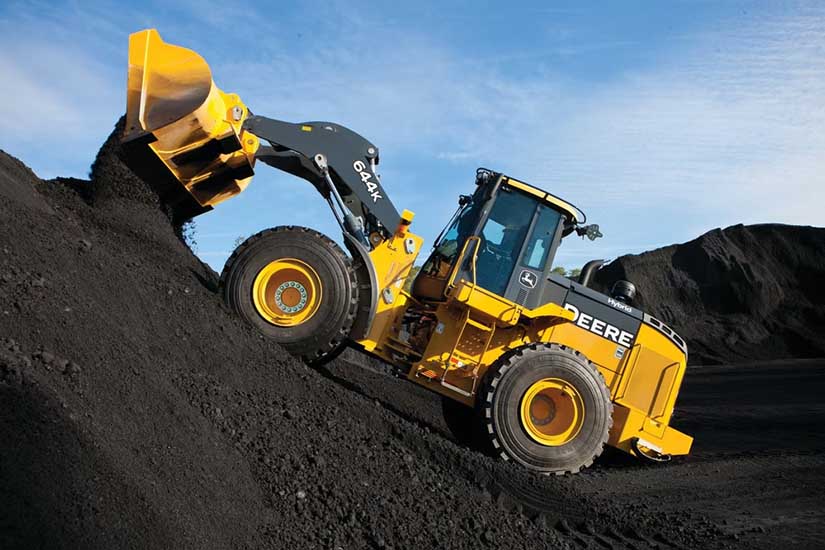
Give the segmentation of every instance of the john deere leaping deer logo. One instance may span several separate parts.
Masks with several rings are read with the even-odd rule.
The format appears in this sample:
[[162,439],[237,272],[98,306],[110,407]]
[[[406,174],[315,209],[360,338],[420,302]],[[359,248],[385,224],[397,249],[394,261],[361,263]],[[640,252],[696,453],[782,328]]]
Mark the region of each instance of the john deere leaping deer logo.
[[526,270],[522,270],[520,274],[519,279],[520,284],[527,288],[531,289],[535,288],[537,281],[537,276],[533,272]]

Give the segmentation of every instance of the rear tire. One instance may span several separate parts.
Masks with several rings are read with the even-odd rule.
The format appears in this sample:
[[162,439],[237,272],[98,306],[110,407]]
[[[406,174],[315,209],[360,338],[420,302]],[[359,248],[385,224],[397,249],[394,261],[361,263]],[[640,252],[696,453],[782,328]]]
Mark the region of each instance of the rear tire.
[[359,289],[351,261],[334,242],[319,232],[303,227],[286,226],[265,230],[249,238],[237,248],[227,262],[221,276],[222,293],[227,304],[245,320],[267,337],[277,342],[293,355],[299,357],[309,364],[318,365],[331,360],[344,348],[357,311]]
[[488,372],[482,391],[479,396],[482,416],[489,442],[496,453],[506,460],[513,460],[532,470],[553,474],[575,473],[591,464],[602,451],[612,425],[612,404],[609,392],[602,376],[594,366],[576,351],[556,344],[543,344],[522,348],[505,357]]

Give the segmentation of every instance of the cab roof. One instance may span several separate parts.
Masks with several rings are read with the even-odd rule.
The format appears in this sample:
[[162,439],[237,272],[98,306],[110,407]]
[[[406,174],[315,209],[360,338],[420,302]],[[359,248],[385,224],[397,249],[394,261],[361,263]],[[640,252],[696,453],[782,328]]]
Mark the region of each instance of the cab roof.
[[570,221],[575,224],[582,224],[586,222],[586,216],[584,212],[574,205],[552,194],[532,185],[495,171],[482,167],[477,169],[476,174],[476,185],[480,185],[483,183],[496,183],[500,181],[509,185],[514,188],[536,197],[547,205],[567,215]]
[[576,206],[552,194],[527,183],[523,182],[502,174],[503,182],[515,188],[532,195],[553,208],[561,211],[569,216],[570,220],[578,224],[583,224],[586,220],[586,215]]

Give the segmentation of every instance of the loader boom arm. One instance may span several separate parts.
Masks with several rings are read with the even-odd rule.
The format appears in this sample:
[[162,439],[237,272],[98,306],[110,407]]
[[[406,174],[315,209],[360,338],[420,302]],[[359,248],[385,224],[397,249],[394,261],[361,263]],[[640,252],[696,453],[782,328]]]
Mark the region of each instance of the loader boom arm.
[[[164,42],[156,30],[148,29],[130,35],[127,105],[127,113],[122,136],[123,158],[127,165],[162,194],[177,223],[211,210],[215,205],[241,193],[252,179],[256,159],[309,181],[327,200],[344,232],[368,249],[372,248],[369,238],[376,234],[383,239],[390,238],[397,228],[401,217],[380,183],[375,170],[379,160],[377,147],[358,134],[340,125],[327,122],[291,123],[253,115],[237,95],[223,92],[215,85],[207,62],[194,51]],[[271,146],[260,147],[260,140],[268,142]]]
[[344,227],[344,231],[363,241],[360,235],[378,232],[385,238],[392,235],[400,222],[400,215],[380,184],[375,168],[378,163],[378,148],[373,144],[352,130],[332,122],[317,122],[293,123],[253,115],[247,118],[243,126],[244,130],[271,144],[271,147],[261,147],[256,154],[257,159],[272,166],[307,180],[334,206],[333,197],[342,199],[343,205],[355,218],[339,220]]

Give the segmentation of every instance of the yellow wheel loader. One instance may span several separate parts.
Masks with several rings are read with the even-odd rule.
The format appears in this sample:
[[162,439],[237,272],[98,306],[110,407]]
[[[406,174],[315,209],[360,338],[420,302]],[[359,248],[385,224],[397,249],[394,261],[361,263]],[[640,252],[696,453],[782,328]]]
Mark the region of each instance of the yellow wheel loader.
[[571,235],[601,237],[597,225],[585,225],[585,214],[570,203],[525,182],[488,169],[478,169],[472,194],[460,196],[458,208],[406,292],[403,287],[422,249],[422,239],[410,231],[413,213],[396,210],[378,176],[379,148],[355,132],[332,122],[289,123],[251,114],[239,97],[216,88],[206,61],[191,50],[164,43],[156,30],[144,30],[130,36],[126,127],[122,137],[123,158],[132,170],[156,188],[178,221],[189,219],[240,193],[249,183],[257,160],[306,180],[324,197],[343,232],[344,250],[324,235],[304,227],[276,227],[251,236],[229,257],[221,277],[224,300],[247,322],[309,364],[326,363],[347,346],[383,360],[403,372],[409,380],[441,395],[447,422],[460,440],[481,443],[501,457],[542,473],[576,472],[592,463],[606,444],[645,459],[660,460],[688,453],[693,439],[668,426],[687,363],[686,343],[668,326],[631,305],[636,290],[630,282],[617,281],[609,297],[587,286],[602,261],[589,262],[576,282],[550,271],[558,246]]

